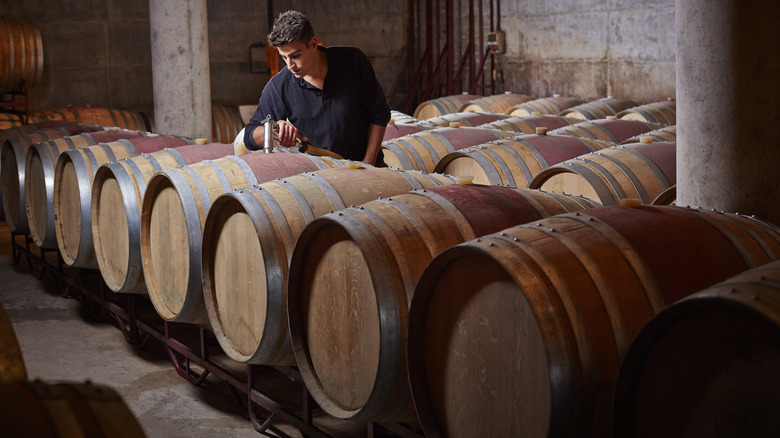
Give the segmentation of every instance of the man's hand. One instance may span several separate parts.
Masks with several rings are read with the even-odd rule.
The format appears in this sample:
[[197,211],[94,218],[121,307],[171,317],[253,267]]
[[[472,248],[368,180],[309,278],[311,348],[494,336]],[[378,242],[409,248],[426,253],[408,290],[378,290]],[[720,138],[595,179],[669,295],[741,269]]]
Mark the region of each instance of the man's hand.
[[280,121],[276,123],[275,135],[281,146],[288,147],[295,145],[297,138],[303,142],[308,142],[308,138],[304,136],[291,124],[285,121]]

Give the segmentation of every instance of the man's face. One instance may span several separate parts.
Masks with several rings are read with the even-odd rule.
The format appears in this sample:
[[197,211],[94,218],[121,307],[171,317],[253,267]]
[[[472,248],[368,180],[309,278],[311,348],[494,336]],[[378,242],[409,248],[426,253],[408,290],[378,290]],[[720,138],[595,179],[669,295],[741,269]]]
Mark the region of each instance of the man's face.
[[287,65],[287,68],[293,73],[296,78],[301,78],[307,75],[316,62],[317,52],[317,42],[316,38],[312,38],[308,44],[300,42],[295,42],[284,45],[278,48],[279,53]]

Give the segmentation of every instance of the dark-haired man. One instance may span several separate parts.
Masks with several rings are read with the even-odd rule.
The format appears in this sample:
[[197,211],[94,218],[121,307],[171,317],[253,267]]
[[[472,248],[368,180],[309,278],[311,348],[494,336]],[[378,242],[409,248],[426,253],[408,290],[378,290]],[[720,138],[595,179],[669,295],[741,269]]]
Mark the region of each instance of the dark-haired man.
[[267,43],[277,48],[287,67],[272,77],[264,89],[256,111],[246,127],[244,141],[248,149],[258,149],[262,147],[264,133],[263,122],[267,117],[280,122],[277,138],[281,145],[290,147],[298,139],[338,154],[345,158],[375,164],[387,124],[390,119],[390,108],[368,59],[359,48],[340,46],[323,47],[319,45],[310,22],[301,12],[287,11],[277,17]]

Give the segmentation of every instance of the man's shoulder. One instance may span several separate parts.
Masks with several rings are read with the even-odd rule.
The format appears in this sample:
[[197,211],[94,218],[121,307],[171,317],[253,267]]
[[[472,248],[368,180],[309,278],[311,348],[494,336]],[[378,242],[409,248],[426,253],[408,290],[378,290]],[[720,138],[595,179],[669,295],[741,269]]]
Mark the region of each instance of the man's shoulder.
[[361,59],[366,57],[365,53],[357,47],[351,46],[327,46],[327,52],[334,57],[346,59],[352,59],[361,58]]

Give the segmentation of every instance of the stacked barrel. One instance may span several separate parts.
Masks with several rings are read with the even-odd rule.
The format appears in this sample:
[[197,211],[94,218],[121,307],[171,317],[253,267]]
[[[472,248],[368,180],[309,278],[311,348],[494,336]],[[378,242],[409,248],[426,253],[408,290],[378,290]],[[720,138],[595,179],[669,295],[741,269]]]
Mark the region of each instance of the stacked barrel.
[[[671,343],[693,323],[677,321],[700,307],[673,310],[677,303],[711,302],[696,292],[774,261],[780,253],[780,229],[753,217],[674,206],[675,168],[674,100],[646,104],[610,97],[589,102],[559,95],[543,98],[506,93],[487,97],[459,95],[422,105],[413,118],[395,111],[382,146],[387,168],[282,149],[236,155],[231,144],[192,145],[185,139],[117,129],[69,135],[63,140],[41,135],[3,153],[3,173],[17,168],[16,183],[31,189],[2,195],[25,208],[26,223],[39,246],[55,245],[69,266],[97,268],[112,292],[146,294],[162,320],[208,327],[229,359],[247,365],[297,366],[310,394],[328,415],[354,421],[415,423],[429,436],[536,436],[634,434],[659,424],[630,410],[647,405],[674,423],[677,414],[653,398],[665,377],[644,363],[669,364],[687,347]],[[736,313],[728,320],[745,318],[743,309],[774,316],[773,311],[729,295]],[[730,354],[745,370],[752,364],[735,350],[712,352],[714,358]],[[648,335],[639,333],[667,312],[671,317]],[[703,391],[681,383],[661,394],[668,399],[674,390]],[[691,343],[708,331],[700,328],[685,333]],[[766,320],[759,318],[754,332],[767,337]],[[715,326],[722,309],[700,318]],[[760,281],[772,283],[775,275],[762,270]],[[658,340],[673,323],[675,333]],[[36,224],[53,215],[53,224]]]

